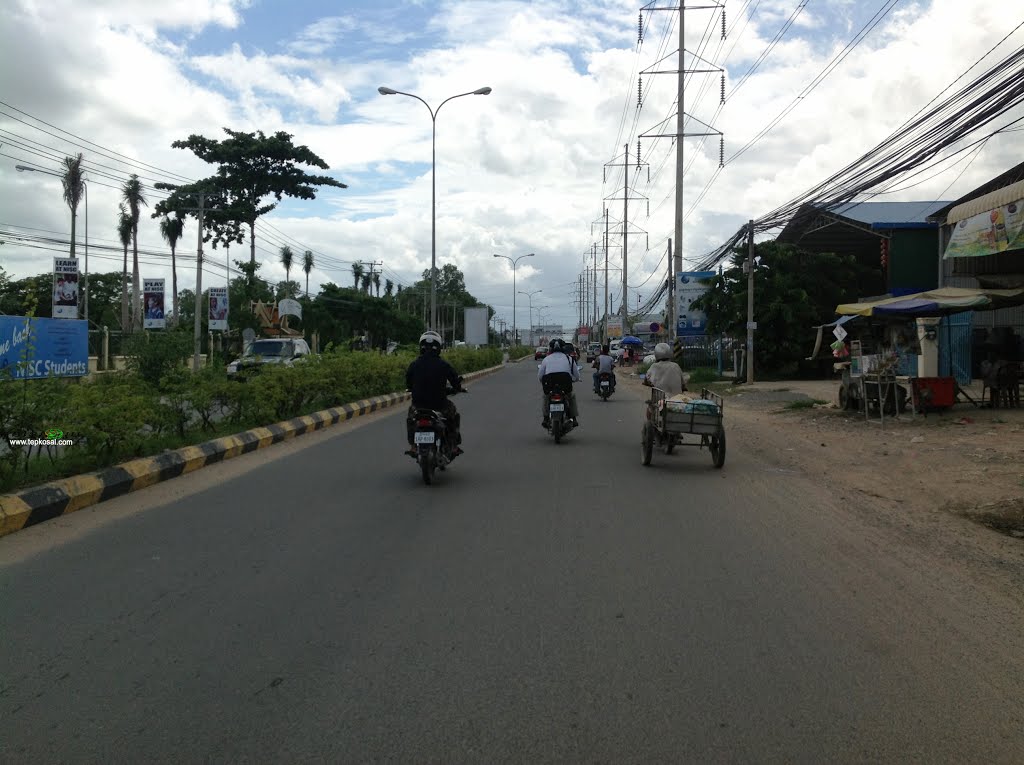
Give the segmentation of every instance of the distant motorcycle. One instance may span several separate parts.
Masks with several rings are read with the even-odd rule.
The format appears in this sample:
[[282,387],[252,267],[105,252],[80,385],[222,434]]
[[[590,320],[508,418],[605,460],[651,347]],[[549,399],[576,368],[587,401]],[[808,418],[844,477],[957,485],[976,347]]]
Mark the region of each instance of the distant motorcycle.
[[[436,470],[444,471],[457,455],[457,444],[452,443],[448,433],[447,420],[441,412],[426,408],[418,408],[413,412],[414,424],[413,437],[417,463],[420,467],[424,483],[431,486]],[[448,395],[467,391],[460,389],[448,391]]]
[[614,387],[611,373],[604,372],[599,374],[597,385],[595,392],[600,396],[603,401],[606,401],[614,391]]

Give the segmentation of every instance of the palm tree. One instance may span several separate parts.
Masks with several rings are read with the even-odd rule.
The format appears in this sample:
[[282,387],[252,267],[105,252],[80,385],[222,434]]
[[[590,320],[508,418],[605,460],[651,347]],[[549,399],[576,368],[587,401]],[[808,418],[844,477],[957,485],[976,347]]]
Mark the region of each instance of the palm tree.
[[364,270],[362,263],[357,262],[352,264],[352,270],[354,277],[354,288],[358,289]]
[[369,294],[369,289],[371,281],[371,273],[363,273],[361,276],[361,282],[363,291],[367,294]]
[[122,187],[122,200],[127,204],[132,223],[133,267],[133,306],[132,327],[133,331],[141,329],[142,323],[142,313],[138,250],[138,224],[140,216],[140,207],[147,204],[142,192],[142,185],[137,174],[132,174]]
[[381,297],[380,296],[380,285],[381,281],[379,272],[372,272],[372,281],[375,288],[377,298]]
[[177,300],[178,294],[176,276],[176,243],[181,237],[183,232],[185,213],[177,210],[173,218],[164,216],[160,223],[160,230],[163,237],[168,243],[171,249],[172,263],[172,325],[176,325],[178,320],[178,313]]
[[391,298],[393,291],[394,287],[394,283],[388,278],[385,282],[385,293],[386,297]]
[[280,252],[280,261],[286,270],[286,285],[290,280],[290,270],[293,264],[294,258],[294,254],[289,246],[286,245],[281,247]]
[[306,276],[306,286],[305,291],[307,299],[309,296],[309,275],[314,265],[314,257],[312,251],[308,250],[304,254],[302,268]]
[[124,255],[122,279],[121,324],[122,332],[127,332],[129,328],[129,318],[127,282],[127,264],[128,248],[131,242],[132,234],[132,219],[122,202],[119,206],[119,213],[117,225],[118,234],[124,250]]
[[83,196],[85,187],[84,174],[82,168],[83,155],[79,153],[76,157],[65,157],[63,161],[64,173],[60,176],[63,187],[63,197],[70,209],[72,215],[70,257],[74,258],[76,249],[76,226],[77,208]]

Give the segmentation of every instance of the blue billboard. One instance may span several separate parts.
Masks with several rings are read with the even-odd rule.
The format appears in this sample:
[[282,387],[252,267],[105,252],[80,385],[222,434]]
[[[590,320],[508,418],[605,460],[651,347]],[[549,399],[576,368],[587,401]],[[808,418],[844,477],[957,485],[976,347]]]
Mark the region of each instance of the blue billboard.
[[692,308],[692,303],[705,294],[710,286],[710,281],[717,275],[712,271],[702,272],[681,272],[676,274],[676,336],[702,336],[706,334],[706,315],[701,311]]
[[0,377],[6,378],[9,373],[18,378],[34,378],[54,376],[63,377],[83,376],[88,374],[88,329],[86,320],[35,318],[16,316],[0,316]]

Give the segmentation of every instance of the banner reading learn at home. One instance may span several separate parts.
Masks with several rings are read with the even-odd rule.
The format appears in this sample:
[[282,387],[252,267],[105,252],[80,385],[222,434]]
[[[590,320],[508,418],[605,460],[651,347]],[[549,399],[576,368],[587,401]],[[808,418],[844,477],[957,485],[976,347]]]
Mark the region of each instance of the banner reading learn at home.
[[19,316],[0,316],[0,381],[10,374],[18,378],[33,378],[53,376],[66,377],[83,376],[88,373],[88,335],[87,322],[83,320],[70,321],[46,318],[31,318]]
[[209,330],[227,330],[228,326],[228,296],[226,287],[209,288]]
[[693,308],[692,303],[705,294],[710,286],[709,281],[715,277],[715,272],[681,272],[676,275],[677,304],[676,319],[678,336],[702,336],[706,334],[706,315],[702,312]]
[[78,284],[79,274],[77,258],[61,257],[54,257],[54,270],[52,312],[52,318],[73,319],[78,319]]

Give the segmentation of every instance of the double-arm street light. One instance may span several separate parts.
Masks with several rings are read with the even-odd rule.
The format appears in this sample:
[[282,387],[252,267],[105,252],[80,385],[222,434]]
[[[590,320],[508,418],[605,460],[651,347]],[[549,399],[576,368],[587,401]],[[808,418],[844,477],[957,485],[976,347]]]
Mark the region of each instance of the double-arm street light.
[[[88,201],[87,184],[83,179],[82,183],[83,187],[85,207],[84,258],[83,289],[82,293],[83,299],[83,318],[88,321],[88,237]],[[23,165],[16,165],[15,167],[18,172],[38,172],[54,176],[60,178],[64,178],[61,174],[50,171],[44,170]]]
[[530,310],[530,323],[531,345],[533,341],[533,331],[532,296],[539,293],[543,291],[542,289],[538,289],[531,292],[519,291],[519,294],[523,294],[528,296],[529,300]]
[[497,258],[504,258],[512,262],[514,299],[513,302],[513,329],[512,344],[517,344],[516,323],[516,266],[518,261],[526,257],[534,257],[535,253],[531,253],[517,257],[514,259],[506,255],[492,254]]
[[446,99],[435,109],[431,109],[430,105],[417,95],[401,92],[381,85],[377,91],[382,95],[402,95],[417,99],[427,107],[432,119],[432,234],[431,257],[431,329],[437,329],[436,282],[436,116],[442,106],[449,101],[459,97],[471,95],[487,95],[491,93],[491,87],[485,87],[469,92],[455,95]]

